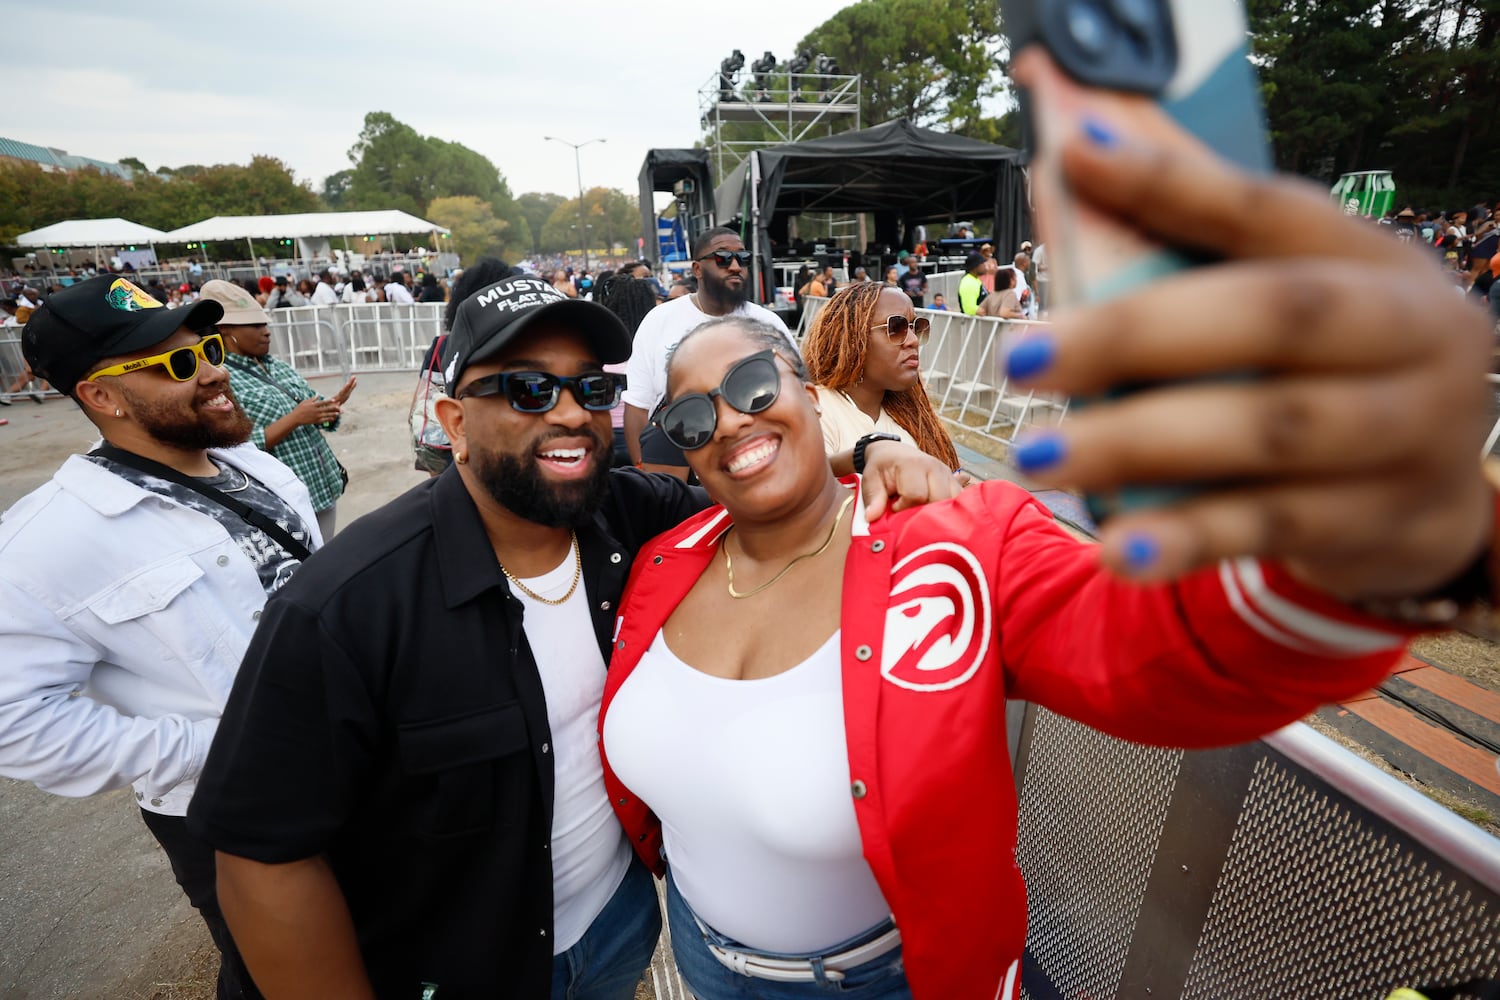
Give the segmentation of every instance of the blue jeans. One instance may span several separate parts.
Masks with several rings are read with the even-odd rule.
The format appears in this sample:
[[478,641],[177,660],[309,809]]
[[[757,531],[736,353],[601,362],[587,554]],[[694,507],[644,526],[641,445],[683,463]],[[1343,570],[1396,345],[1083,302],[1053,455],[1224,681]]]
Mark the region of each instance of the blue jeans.
[[551,1000],[633,1000],[636,987],[650,963],[660,936],[661,924],[660,912],[652,876],[634,855],[628,870],[618,889],[578,942],[553,960]]
[[[805,998],[844,997],[854,1000],[911,1000],[912,995],[906,981],[900,946],[846,972],[844,978],[838,981],[784,983],[741,975],[722,965],[708,949],[704,934],[668,872],[667,907],[673,952],[681,976],[699,1000],[801,1000]],[[804,958],[812,956],[782,954],[757,951],[708,929],[709,940],[720,946],[780,958]],[[830,947],[823,953],[832,954],[848,949],[860,940],[862,936]]]

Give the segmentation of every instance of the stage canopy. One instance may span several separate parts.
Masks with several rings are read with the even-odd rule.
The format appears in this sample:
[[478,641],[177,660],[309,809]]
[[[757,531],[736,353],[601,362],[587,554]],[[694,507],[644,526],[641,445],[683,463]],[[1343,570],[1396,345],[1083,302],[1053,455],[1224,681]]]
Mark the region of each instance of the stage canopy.
[[85,220],[68,220],[25,233],[16,238],[14,245],[21,247],[54,248],[69,248],[120,247],[168,242],[166,232],[118,218]]
[[675,183],[692,181],[693,191],[679,199],[680,208],[679,215],[686,236],[690,241],[697,233],[713,226],[714,189],[708,151],[703,149],[653,149],[648,151],[639,175],[639,203],[642,219],[645,254],[652,260],[658,260],[657,226],[653,194],[659,191],[673,191]]
[[231,241],[247,239],[269,239],[369,236],[426,233],[447,234],[449,229],[397,210],[377,211],[310,213],[256,216],[218,216],[163,234],[158,234],[160,242],[173,243]]
[[758,205],[761,234],[760,253],[765,256],[772,235],[784,234],[786,218],[801,213],[875,213],[878,243],[908,243],[913,225],[972,220],[981,233],[992,238],[999,258],[1006,259],[1029,236],[1029,220],[1021,151],[918,127],[904,118],[866,129],[760,150],[751,155],[759,161],[758,184],[752,183],[750,158],[722,180],[717,195],[717,217],[722,225],[737,217],[748,225]]

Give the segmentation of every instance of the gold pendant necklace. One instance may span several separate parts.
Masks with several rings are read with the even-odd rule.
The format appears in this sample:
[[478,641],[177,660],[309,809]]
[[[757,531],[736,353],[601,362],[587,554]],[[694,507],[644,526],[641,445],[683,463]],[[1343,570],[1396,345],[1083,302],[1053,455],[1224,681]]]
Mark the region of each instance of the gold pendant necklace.
[[557,606],[563,604],[574,594],[581,578],[581,553],[578,546],[576,535],[576,531],[571,531],[571,549],[573,553],[575,564],[572,582],[567,592],[559,598],[551,599],[543,597],[530,589],[518,578],[514,575],[496,558],[506,579],[527,596],[540,603],[551,606]]
[[826,539],[816,550],[795,557],[786,566],[767,582],[745,593],[741,593],[735,590],[732,563],[732,558],[727,546],[728,534],[727,531],[721,544],[724,553],[728,582],[728,594],[735,599],[743,599],[751,597],[769,588],[781,579],[794,567],[801,562],[823,554],[831,545],[840,525],[845,512],[854,499],[852,492],[842,505]]

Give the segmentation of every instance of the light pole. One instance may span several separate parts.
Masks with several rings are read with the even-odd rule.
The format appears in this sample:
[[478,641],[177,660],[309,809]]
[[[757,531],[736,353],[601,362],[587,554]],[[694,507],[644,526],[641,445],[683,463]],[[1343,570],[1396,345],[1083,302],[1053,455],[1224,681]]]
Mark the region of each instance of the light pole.
[[589,268],[585,216],[584,193],[581,178],[581,168],[579,156],[579,149],[596,142],[603,143],[607,140],[601,138],[591,139],[581,143],[574,143],[558,137],[544,136],[544,141],[556,141],[565,145],[572,147],[575,153],[575,171],[577,178],[579,194],[578,207],[580,239],[582,244],[583,262],[583,268],[585,272]]

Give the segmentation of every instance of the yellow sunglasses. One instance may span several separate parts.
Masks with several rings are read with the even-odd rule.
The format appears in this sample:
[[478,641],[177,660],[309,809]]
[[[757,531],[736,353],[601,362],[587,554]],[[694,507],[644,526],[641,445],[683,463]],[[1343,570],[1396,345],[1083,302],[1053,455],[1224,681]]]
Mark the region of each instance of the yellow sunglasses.
[[148,357],[121,363],[95,372],[89,376],[89,381],[105,376],[120,375],[159,365],[165,368],[171,377],[180,382],[192,380],[198,373],[200,359],[213,367],[220,367],[226,358],[222,336],[216,332],[204,336],[199,342]]

